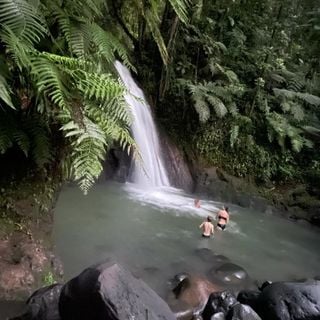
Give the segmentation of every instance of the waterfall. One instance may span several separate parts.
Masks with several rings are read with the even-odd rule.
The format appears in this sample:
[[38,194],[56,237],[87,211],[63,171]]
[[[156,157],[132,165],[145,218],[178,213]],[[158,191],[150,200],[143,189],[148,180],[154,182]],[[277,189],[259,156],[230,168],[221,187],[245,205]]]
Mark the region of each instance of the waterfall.
[[128,92],[125,96],[125,100],[131,108],[133,116],[132,129],[133,136],[137,145],[142,158],[142,163],[134,165],[133,171],[131,177],[133,182],[144,188],[153,187],[170,186],[169,180],[167,174],[161,155],[161,151],[156,127],[151,113],[151,109],[144,96],[143,92],[135,82],[129,70],[117,60],[115,63],[115,67],[128,91]]

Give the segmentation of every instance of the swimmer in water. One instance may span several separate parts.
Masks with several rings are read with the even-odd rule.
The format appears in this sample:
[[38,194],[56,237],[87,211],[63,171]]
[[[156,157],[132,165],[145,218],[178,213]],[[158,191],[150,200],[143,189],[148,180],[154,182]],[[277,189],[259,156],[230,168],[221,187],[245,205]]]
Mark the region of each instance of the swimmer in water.
[[212,223],[212,217],[208,216],[206,220],[198,227],[201,229],[202,229],[202,237],[206,238],[210,238],[210,236],[214,234],[214,227]]
[[229,211],[228,207],[223,207],[223,209],[218,212],[217,216],[218,222],[217,227],[218,227],[222,230],[224,230],[225,229],[227,224],[229,221]]
[[200,203],[200,199],[195,199],[194,201],[194,205],[196,208],[200,208],[201,207]]

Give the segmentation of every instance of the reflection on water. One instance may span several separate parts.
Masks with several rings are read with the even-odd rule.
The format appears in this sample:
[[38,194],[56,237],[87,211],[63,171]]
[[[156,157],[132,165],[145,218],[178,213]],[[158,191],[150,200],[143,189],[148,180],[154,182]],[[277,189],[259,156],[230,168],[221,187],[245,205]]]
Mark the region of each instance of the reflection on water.
[[109,257],[121,263],[137,276],[141,276],[150,286],[160,292],[170,277],[179,272],[186,271],[205,272],[209,266],[201,262],[195,252],[199,248],[208,248],[219,254],[223,254],[246,269],[251,277],[258,280],[288,280],[317,276],[320,259],[319,245],[320,234],[314,230],[275,216],[260,213],[230,205],[230,223],[224,232],[217,230],[214,239],[201,239],[199,227],[203,218],[210,214],[214,216],[222,204],[217,202],[202,200],[202,208],[196,209],[193,205],[193,198],[178,190],[170,188],[147,192],[136,188],[130,184],[122,185],[110,184],[108,185],[98,185],[85,197],[77,188],[68,187],[61,193],[55,212],[54,237],[58,251],[63,261],[67,278],[74,276],[91,264]]

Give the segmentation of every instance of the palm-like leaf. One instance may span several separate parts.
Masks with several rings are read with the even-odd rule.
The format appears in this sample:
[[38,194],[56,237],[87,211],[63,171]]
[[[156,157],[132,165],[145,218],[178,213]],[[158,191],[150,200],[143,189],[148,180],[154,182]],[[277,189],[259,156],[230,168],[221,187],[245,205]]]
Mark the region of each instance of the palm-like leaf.
[[189,22],[188,11],[189,8],[191,4],[191,1],[189,0],[169,0],[170,3],[176,13],[181,21],[186,24]]

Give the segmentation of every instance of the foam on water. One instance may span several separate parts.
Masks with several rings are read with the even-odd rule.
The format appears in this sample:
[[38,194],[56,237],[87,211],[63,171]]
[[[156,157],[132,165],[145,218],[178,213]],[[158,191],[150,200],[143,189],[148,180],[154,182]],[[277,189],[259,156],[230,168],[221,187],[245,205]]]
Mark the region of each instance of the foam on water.
[[181,214],[188,215],[205,217],[209,215],[212,215],[214,219],[218,211],[222,206],[222,204],[218,202],[201,200],[201,208],[196,208],[194,205],[194,197],[185,193],[184,191],[170,187],[155,188],[147,190],[140,188],[137,184],[127,183],[124,188],[127,193],[128,191],[128,196],[131,200],[136,201],[144,205],[148,205],[158,209],[162,212],[169,213],[175,212],[177,215]]

